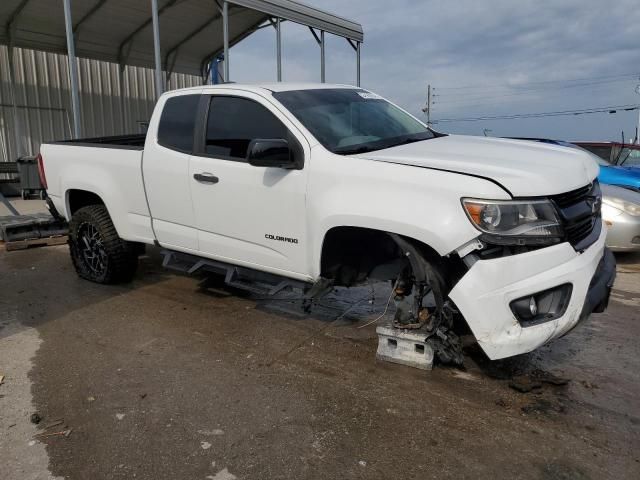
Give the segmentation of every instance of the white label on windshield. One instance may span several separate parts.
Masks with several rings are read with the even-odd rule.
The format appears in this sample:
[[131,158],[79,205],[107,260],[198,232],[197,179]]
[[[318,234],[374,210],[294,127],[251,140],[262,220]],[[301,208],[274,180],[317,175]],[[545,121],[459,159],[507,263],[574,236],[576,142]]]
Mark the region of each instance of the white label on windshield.
[[382,99],[382,97],[374,93],[368,92],[359,92],[361,91],[357,92],[358,95],[365,99],[374,99],[378,100]]

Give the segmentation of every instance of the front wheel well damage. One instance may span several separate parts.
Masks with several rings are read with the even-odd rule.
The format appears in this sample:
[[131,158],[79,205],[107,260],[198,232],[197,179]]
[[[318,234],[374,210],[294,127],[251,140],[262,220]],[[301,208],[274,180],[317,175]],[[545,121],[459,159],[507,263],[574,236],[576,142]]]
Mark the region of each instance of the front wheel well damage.
[[356,227],[338,227],[330,230],[325,237],[321,258],[321,275],[334,285],[348,287],[372,281],[391,281],[393,286],[390,298],[394,299],[396,310],[393,321],[395,327],[403,329],[425,329],[428,341],[442,363],[462,364],[462,345],[458,335],[471,333],[467,323],[447,295],[467,270],[457,253],[442,257],[432,247],[415,239],[389,232]]
[[334,285],[345,286],[353,286],[371,279],[382,280],[392,280],[396,278],[403,267],[406,257],[403,242],[413,246],[430,263],[440,272],[445,282],[447,294],[467,269],[461,259],[455,254],[445,257],[440,256],[437,251],[428,245],[415,239],[390,232],[360,227],[342,226],[331,229],[325,234],[321,255],[320,269],[322,277],[333,279]]

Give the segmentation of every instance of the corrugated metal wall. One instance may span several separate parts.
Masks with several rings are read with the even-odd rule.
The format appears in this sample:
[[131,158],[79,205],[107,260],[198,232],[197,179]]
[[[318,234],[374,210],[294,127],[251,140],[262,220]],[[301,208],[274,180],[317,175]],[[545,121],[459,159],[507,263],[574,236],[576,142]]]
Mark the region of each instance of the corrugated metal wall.
[[[67,56],[38,51],[14,48],[13,52],[15,69],[15,91],[18,117],[21,133],[21,143],[20,154],[34,155],[43,141],[70,138],[72,124]],[[126,67],[122,76],[122,86],[118,65],[94,60],[78,59],[82,119],[80,136],[87,137],[141,132],[140,122],[148,121],[155,103],[153,72],[150,68]],[[9,51],[7,47],[0,46],[0,161],[14,161],[18,156],[14,131],[15,127],[10,86]],[[167,88],[172,89],[201,85],[200,77],[173,73]]]

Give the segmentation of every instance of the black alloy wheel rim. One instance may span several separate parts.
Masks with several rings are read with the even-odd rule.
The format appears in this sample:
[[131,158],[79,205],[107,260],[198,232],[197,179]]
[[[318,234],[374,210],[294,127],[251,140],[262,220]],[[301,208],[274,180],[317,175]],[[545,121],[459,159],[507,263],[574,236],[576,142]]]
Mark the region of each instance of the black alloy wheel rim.
[[79,226],[78,234],[79,246],[82,258],[85,264],[94,275],[100,276],[105,273],[107,266],[107,256],[102,239],[96,227],[89,223],[84,223]]

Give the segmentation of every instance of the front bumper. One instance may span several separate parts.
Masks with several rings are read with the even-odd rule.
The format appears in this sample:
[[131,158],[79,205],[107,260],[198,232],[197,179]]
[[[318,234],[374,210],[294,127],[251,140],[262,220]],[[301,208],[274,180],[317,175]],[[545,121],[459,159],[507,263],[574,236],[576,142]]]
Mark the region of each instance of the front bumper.
[[[615,258],[605,247],[606,229],[603,228],[598,240],[582,253],[577,253],[569,243],[565,243],[521,254],[489,260],[478,260],[454,287],[449,296],[463,315],[481,347],[492,360],[529,352],[565,334],[592,312],[604,312],[615,276]],[[508,306],[513,300],[567,283],[573,284],[572,294],[566,312],[557,319],[523,328]]]

